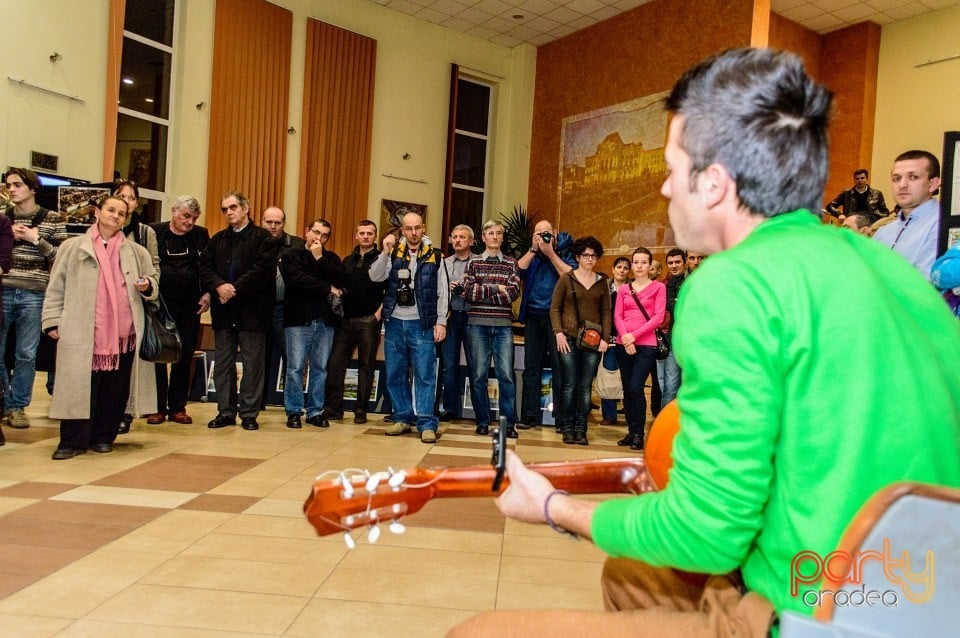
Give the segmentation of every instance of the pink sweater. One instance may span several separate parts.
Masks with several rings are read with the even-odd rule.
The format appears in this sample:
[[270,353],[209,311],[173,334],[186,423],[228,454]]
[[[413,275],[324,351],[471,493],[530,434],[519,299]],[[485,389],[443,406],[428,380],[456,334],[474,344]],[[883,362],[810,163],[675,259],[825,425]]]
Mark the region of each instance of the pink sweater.
[[616,343],[621,343],[620,335],[631,333],[635,339],[635,345],[650,346],[656,346],[655,328],[659,327],[664,319],[666,304],[666,286],[657,280],[648,284],[642,291],[635,293],[651,318],[647,320],[639,309],[631,291],[631,284],[625,284],[618,289],[614,313],[614,320],[618,335]]

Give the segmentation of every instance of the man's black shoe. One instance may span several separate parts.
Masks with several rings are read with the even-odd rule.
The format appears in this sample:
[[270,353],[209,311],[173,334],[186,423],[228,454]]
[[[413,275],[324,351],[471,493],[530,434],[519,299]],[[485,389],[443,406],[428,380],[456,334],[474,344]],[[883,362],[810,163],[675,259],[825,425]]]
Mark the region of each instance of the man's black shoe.
[[243,417],[241,420],[241,427],[245,430],[253,431],[259,429],[259,425],[255,417]]
[[328,408],[324,408],[321,413],[320,416],[327,420],[342,420],[344,416],[344,412],[336,412]]
[[489,434],[489,425],[477,425],[475,430],[475,434],[484,436]]
[[293,414],[288,416],[286,424],[287,427],[293,429],[298,429],[302,428],[301,419],[300,414]]
[[448,422],[453,420],[457,418],[453,412],[447,411],[442,411],[438,416],[438,420],[441,422]]
[[527,416],[520,419],[522,420],[515,425],[515,428],[525,430],[533,428],[535,425],[535,421],[534,417]]
[[215,418],[208,422],[208,428],[220,428],[228,426],[232,426],[236,424],[236,416],[224,413],[220,413]]
[[361,425],[367,423],[367,418],[366,414],[360,413],[355,413],[354,420],[354,424]]
[[325,418],[321,415],[316,415],[312,417],[308,417],[306,420],[308,424],[316,427],[327,428],[330,426],[329,421]]
[[512,439],[518,439],[519,435],[515,426],[508,426],[506,433],[506,437]]

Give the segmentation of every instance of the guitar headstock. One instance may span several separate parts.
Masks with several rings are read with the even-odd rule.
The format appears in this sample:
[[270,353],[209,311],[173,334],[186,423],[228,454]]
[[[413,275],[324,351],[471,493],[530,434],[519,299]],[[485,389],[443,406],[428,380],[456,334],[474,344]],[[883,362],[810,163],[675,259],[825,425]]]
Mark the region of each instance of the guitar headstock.
[[364,527],[370,528],[370,534],[379,536],[379,523],[391,523],[393,531],[402,532],[402,524],[398,524],[399,518],[419,511],[433,496],[433,485],[439,471],[414,468],[397,471],[391,468],[386,471],[372,473],[366,470],[354,469],[337,472],[327,472],[316,479],[303,507],[304,514],[320,536],[341,532],[347,533],[347,539],[351,530]]

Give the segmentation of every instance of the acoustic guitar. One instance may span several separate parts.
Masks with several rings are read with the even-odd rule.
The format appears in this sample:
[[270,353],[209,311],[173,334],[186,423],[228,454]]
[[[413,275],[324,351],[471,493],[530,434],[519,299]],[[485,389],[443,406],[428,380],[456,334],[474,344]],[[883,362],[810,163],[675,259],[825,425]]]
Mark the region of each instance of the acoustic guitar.
[[[355,543],[349,532],[358,528],[368,528],[368,541],[375,542],[380,535],[380,523],[387,524],[392,532],[401,533],[405,529],[400,519],[419,510],[433,498],[497,496],[509,486],[509,477],[502,476],[504,444],[502,439],[494,442],[494,465],[445,468],[414,468],[376,472],[358,469],[326,472],[317,477],[303,507],[306,517],[320,536],[342,532],[348,546],[352,548]],[[679,428],[679,413],[674,401],[663,408],[652,426],[643,455],[626,458],[573,462],[532,463],[529,468],[542,474],[557,488],[577,494],[626,493],[638,494],[664,487],[672,461],[671,456],[672,442]]]

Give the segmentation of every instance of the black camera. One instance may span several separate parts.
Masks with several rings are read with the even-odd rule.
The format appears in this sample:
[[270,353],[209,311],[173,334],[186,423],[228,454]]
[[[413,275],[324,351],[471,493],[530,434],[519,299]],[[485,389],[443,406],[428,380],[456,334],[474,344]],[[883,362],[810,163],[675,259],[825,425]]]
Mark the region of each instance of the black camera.
[[465,286],[462,282],[458,282],[454,284],[454,285],[452,290],[454,294],[458,296],[463,294],[465,290]]
[[413,289],[411,285],[411,273],[409,269],[404,268],[398,270],[398,276],[399,284],[396,293],[396,302],[397,306],[407,307],[415,305],[415,298]]
[[554,237],[552,233],[547,232],[543,232],[539,234],[539,235],[542,241],[548,243],[552,242],[552,241]]

